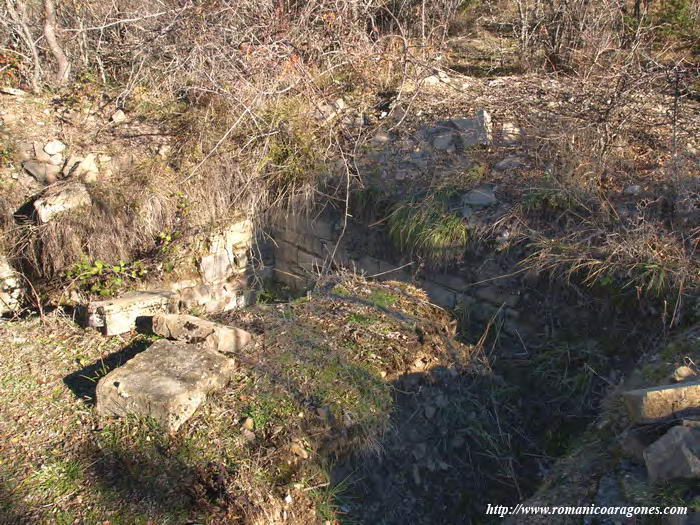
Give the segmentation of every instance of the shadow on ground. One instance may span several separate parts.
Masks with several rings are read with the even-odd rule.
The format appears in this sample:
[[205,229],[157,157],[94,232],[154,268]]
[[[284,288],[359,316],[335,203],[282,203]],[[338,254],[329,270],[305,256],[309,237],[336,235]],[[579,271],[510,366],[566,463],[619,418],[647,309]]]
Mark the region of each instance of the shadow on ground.
[[503,405],[508,391],[496,378],[460,374],[452,369],[437,367],[427,372],[406,374],[394,382],[394,404],[391,416],[391,428],[382,439],[377,454],[354,451],[339,459],[332,473],[333,482],[338,488],[337,505],[349,522],[368,524],[459,524],[483,521],[487,503],[508,505],[516,502],[533,492],[537,480],[522,478],[523,467],[533,467],[522,463],[522,451],[530,445],[519,432],[520,421]]
[[120,366],[137,354],[145,350],[150,346],[151,342],[145,339],[137,339],[137,340],[114,353],[66,376],[63,380],[65,385],[79,398],[91,405],[95,404],[95,394],[97,383],[100,379],[112,370]]

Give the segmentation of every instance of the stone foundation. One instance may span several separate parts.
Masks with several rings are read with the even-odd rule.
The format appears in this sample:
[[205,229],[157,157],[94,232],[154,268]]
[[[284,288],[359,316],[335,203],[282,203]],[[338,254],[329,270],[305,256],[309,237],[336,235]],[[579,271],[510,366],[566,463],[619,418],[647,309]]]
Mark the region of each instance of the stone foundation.
[[[335,254],[332,265],[330,259],[342,229],[341,221],[328,213],[314,219],[295,216],[286,218],[273,229],[274,275],[275,279],[294,289],[303,289],[313,283],[323,267],[345,268],[372,278],[410,282],[424,289],[433,303],[446,308],[460,308],[462,314],[479,324],[483,325],[491,321],[510,336],[525,337],[533,334],[538,330],[532,320],[528,319],[527,310],[520,311],[522,299],[526,292],[520,281],[509,276],[513,271],[488,258],[473,267],[467,265],[445,272],[426,270],[418,271],[416,262],[392,252],[388,239],[378,238],[377,233],[357,224],[349,224]],[[384,248],[384,254],[376,252],[376,247]],[[374,246],[375,253],[367,253]]]

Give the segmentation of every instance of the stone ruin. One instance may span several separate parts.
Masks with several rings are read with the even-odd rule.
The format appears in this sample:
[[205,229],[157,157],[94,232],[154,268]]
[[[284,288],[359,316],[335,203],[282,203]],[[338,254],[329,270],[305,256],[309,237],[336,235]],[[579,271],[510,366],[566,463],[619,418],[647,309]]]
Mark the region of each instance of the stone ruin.
[[152,333],[170,339],[158,341],[120,367],[113,370],[99,381],[96,391],[97,414],[104,417],[117,417],[131,414],[156,419],[168,433],[177,431],[205,400],[208,394],[225,386],[235,371],[235,361],[232,355],[252,341],[250,332],[179,313],[199,308],[206,312],[222,312],[245,306],[253,301],[253,294],[246,286],[247,255],[253,239],[253,226],[250,220],[240,220],[209,237],[208,250],[197,259],[199,278],[170,284],[167,288],[134,291],[112,299],[91,302],[87,306],[87,325],[99,329],[106,335],[116,335],[134,330],[140,319],[150,319]]
[[245,219],[234,223],[210,236],[205,253],[198,258],[197,264],[199,276],[194,279],[172,283],[162,288],[130,292],[117,298],[90,302],[87,306],[87,325],[99,329],[106,335],[115,335],[134,330],[138,319],[142,317],[150,317],[159,312],[175,313],[195,309],[199,309],[208,313],[229,311],[250,304],[254,298],[254,293],[247,288],[245,276],[248,264],[247,255],[253,241],[253,226],[250,220]]

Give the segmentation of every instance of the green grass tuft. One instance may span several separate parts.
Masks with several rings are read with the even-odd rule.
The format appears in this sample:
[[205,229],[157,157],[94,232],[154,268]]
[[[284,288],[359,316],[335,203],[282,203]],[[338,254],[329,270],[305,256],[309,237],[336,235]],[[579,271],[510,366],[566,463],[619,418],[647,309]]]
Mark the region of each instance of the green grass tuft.
[[460,261],[464,254],[469,238],[469,230],[463,219],[459,216],[449,211],[444,201],[438,197],[432,196],[419,201],[411,201],[398,205],[390,215],[388,223],[391,240],[398,249],[412,253],[425,259],[428,264],[434,267],[448,267]]

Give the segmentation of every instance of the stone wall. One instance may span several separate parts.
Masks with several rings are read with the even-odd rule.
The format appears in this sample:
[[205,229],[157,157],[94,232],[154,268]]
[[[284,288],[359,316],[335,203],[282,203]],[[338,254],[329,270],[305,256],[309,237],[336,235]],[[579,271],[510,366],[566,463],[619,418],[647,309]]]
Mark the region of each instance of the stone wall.
[[[420,268],[417,261],[396,252],[383,234],[356,223],[349,223],[336,250],[336,245],[343,229],[342,221],[332,213],[328,212],[316,217],[290,216],[279,222],[273,230],[274,273],[275,279],[294,289],[303,289],[312,283],[324,268],[345,268],[372,278],[411,282],[424,289],[434,303],[445,308],[454,309],[468,322],[482,327],[492,320],[504,333],[513,337],[527,338],[538,332],[539,324],[537,317],[527,304],[536,299],[530,292],[533,276],[522,279],[522,273],[515,274],[514,263],[493,253],[480,256],[446,272]],[[335,256],[330,260],[335,249]]]

